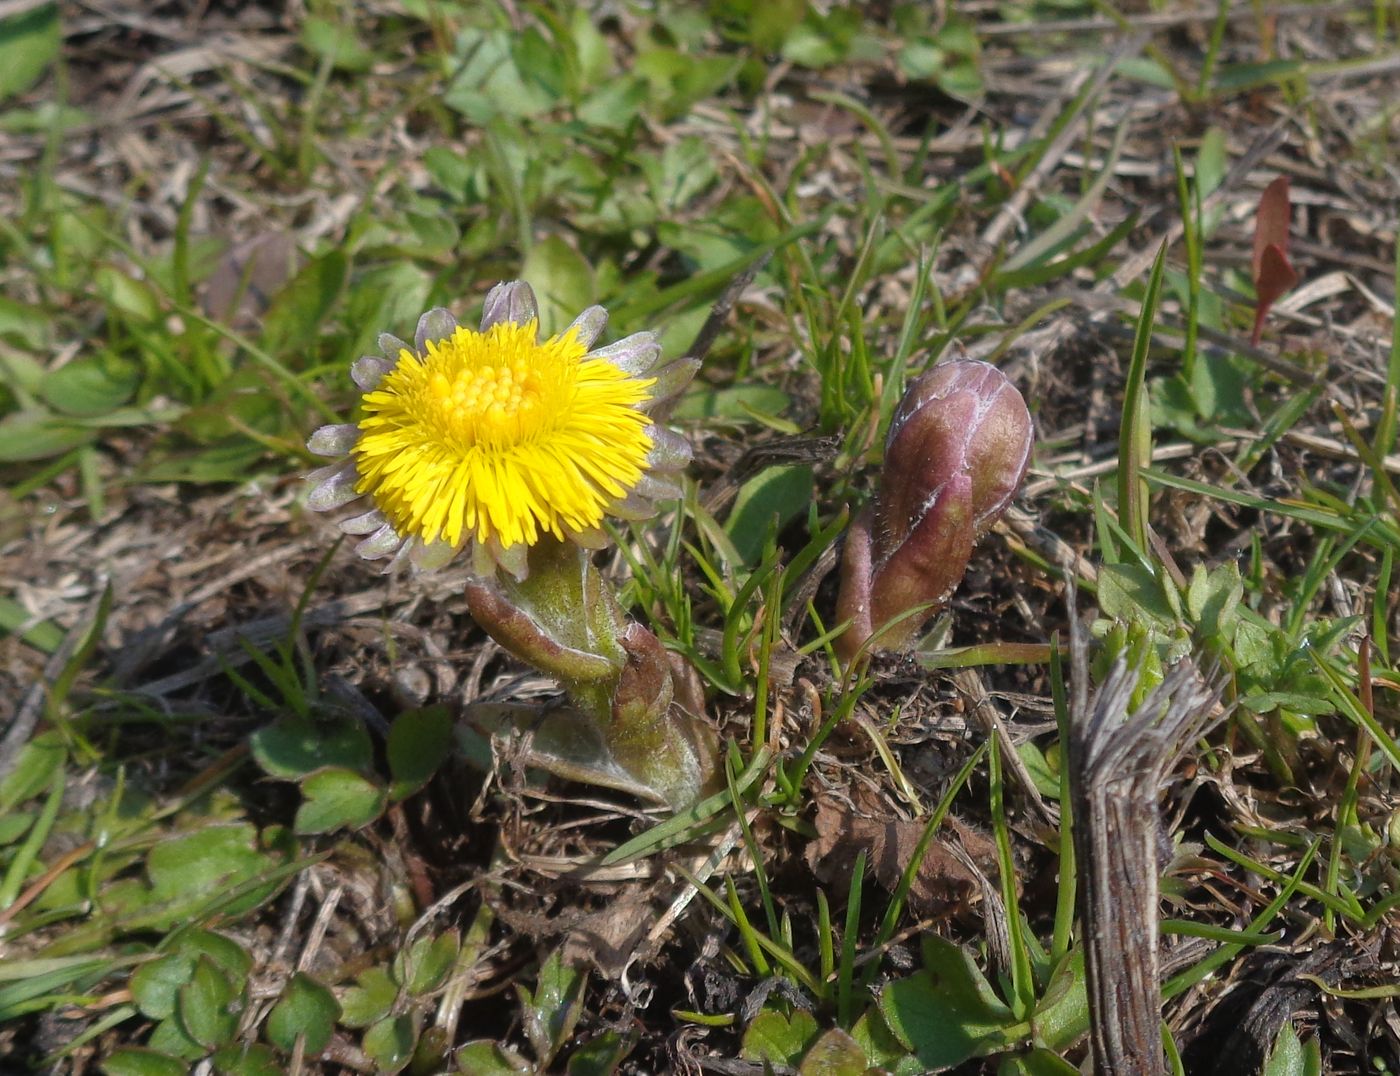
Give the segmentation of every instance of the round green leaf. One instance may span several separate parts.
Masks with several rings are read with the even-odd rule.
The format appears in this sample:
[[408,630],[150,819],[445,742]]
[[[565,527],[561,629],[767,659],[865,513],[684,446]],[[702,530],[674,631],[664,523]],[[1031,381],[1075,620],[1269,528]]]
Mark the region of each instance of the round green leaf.
[[111,358],[94,355],[72,361],[46,375],[40,387],[40,393],[45,402],[62,414],[75,417],[95,417],[105,415],[129,402],[139,383],[139,374],[128,365]]
[[493,1041],[480,1040],[466,1044],[457,1051],[456,1060],[458,1071],[469,1076],[518,1076],[532,1071],[532,1067],[516,1053],[506,1050]]
[[412,1020],[407,1015],[383,1019],[364,1034],[362,1049],[375,1063],[379,1071],[385,1073],[396,1073],[405,1067],[412,1058],[417,1039],[417,1030]]
[[445,707],[434,706],[405,712],[394,721],[388,737],[387,754],[392,778],[391,795],[394,800],[402,800],[422,788],[450,753],[453,737],[452,718]]
[[374,966],[358,975],[355,985],[346,990],[342,997],[342,1013],[340,1021],[345,1027],[358,1028],[368,1027],[387,1016],[398,997],[399,987],[384,967]]
[[407,984],[409,992],[416,995],[426,994],[436,989],[447,979],[461,947],[457,930],[451,930],[436,938],[424,937],[415,942],[407,958]]
[[847,1033],[838,1028],[831,1028],[820,1037],[803,1059],[799,1070],[800,1076],[864,1076],[867,1069],[866,1057],[860,1045]]
[[216,1052],[212,1059],[215,1070],[221,1076],[283,1076],[288,1068],[270,1047],[260,1044],[235,1043]]
[[184,1030],[176,1016],[172,1015],[170,1018],[160,1021],[153,1030],[147,1042],[148,1048],[158,1052],[178,1057],[188,1062],[195,1061],[207,1055],[206,1047],[192,1039]]
[[177,1014],[184,1031],[195,1041],[208,1048],[220,1046],[231,1040],[237,1029],[241,1001],[227,977],[209,957],[201,956],[196,962],[191,979],[179,989],[177,997]]
[[225,935],[203,929],[191,928],[179,934],[174,940],[172,951],[195,958],[201,955],[208,956],[229,978],[236,987],[241,989],[252,966],[252,958],[238,942]]
[[318,723],[298,718],[287,718],[258,730],[252,737],[251,746],[254,757],[263,770],[273,777],[296,780],[325,767],[336,766],[358,771],[368,771],[372,762],[372,748],[367,731],[360,722],[346,721]]
[[795,1010],[790,1018],[773,1009],[763,1009],[752,1021],[745,1032],[741,1047],[741,1056],[749,1060],[790,1067],[795,1067],[817,1038],[820,1030],[815,1018],[802,1010]]
[[329,990],[314,979],[299,971],[290,980],[268,1017],[265,1031],[270,1042],[284,1050],[292,1050],[299,1035],[304,1037],[306,1056],[316,1056],[324,1051],[332,1036],[341,1008]]
[[129,988],[139,1010],[148,1017],[158,1020],[168,1018],[174,1013],[180,988],[190,981],[195,961],[193,957],[182,954],[168,954],[139,966],[129,979]]
[[294,830],[301,835],[325,833],[344,827],[354,829],[362,828],[378,818],[386,805],[387,794],[384,789],[357,773],[342,768],[328,768],[308,776],[301,785],[305,799],[295,817]]

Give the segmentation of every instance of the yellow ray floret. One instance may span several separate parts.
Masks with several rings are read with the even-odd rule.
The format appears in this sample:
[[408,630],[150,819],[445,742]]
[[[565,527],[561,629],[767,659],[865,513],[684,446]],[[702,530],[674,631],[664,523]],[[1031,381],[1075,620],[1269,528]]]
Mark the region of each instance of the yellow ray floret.
[[404,350],[395,366],[363,400],[363,417],[353,452],[360,477],[355,490],[370,497],[399,534],[459,546],[469,538],[481,543],[493,538],[503,547],[535,543],[545,532],[561,539],[597,526],[610,503],[628,493],[643,475],[652,440],[645,430],[650,420],[637,409],[648,401],[654,379],[632,378],[602,358],[590,358],[574,329],[539,343],[535,321],[521,324],[506,321],[479,332],[459,326],[446,340],[428,343],[424,357]]

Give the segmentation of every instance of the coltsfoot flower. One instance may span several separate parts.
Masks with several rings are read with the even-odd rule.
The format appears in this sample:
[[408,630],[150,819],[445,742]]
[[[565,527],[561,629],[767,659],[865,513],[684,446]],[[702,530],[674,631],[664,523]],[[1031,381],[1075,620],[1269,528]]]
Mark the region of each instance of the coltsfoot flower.
[[652,421],[649,413],[685,388],[699,364],[692,359],[659,365],[661,350],[654,332],[641,332],[592,350],[607,321],[603,307],[589,307],[560,334],[540,341],[536,299],[529,285],[518,281],[496,285],[487,296],[479,330],[459,326],[449,311],[437,307],[421,316],[412,345],[386,333],[378,338],[382,355],[357,359],[350,375],[362,393],[360,422],[322,427],[307,442],[312,453],[344,459],[314,473],[308,507],[322,512],[367,499],[370,509],[339,524],[346,533],[365,536],[356,549],[366,559],[392,558],[390,570],[406,560],[422,570],[438,567],[469,546],[475,573],[486,577],[499,565],[517,577],[526,575],[526,551],[546,536],[592,548],[604,543],[600,524],[607,515],[634,521],[653,515],[655,501],[678,495],[677,474],[691,459],[686,440]]
[[975,544],[1009,506],[1025,475],[1033,445],[1033,425],[1023,398],[1002,372],[984,361],[961,360],[942,363],[911,383],[890,422],[877,497],[852,524],[844,548],[837,614],[851,625],[835,644],[843,659],[850,661],[876,632],[877,649],[897,650],[912,644],[920,628],[961,582]]

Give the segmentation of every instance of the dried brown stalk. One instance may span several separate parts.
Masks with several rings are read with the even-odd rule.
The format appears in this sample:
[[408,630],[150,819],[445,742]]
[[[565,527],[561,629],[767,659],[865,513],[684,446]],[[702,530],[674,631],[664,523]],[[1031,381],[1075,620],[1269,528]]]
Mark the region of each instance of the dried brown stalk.
[[1072,615],[1071,640],[1074,681],[1069,761],[1074,814],[1074,838],[1084,937],[1094,1066],[1100,1076],[1158,1076],[1166,1070],[1161,1034],[1158,946],[1159,882],[1159,835],[1158,796],[1167,773],[1184,749],[1204,731],[1218,710],[1220,683],[1203,677],[1189,659],[1181,661],[1134,709],[1129,709],[1140,675],[1119,657],[1097,694],[1089,701],[1087,648],[1082,627]]

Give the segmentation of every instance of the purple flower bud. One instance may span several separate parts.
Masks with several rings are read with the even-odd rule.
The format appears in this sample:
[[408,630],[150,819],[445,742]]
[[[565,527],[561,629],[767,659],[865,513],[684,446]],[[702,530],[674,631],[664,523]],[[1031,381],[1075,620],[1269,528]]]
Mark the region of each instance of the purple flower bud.
[[946,601],[963,577],[975,543],[1006,509],[1025,475],[1033,440],[1030,416],[1019,392],[998,369],[979,360],[945,362],[912,383],[891,420],[877,497],[854,522],[846,540],[837,615],[852,622],[838,641],[838,651],[849,661],[872,634],[904,614],[909,614],[881,634],[876,645],[894,651],[908,645],[937,607]]

